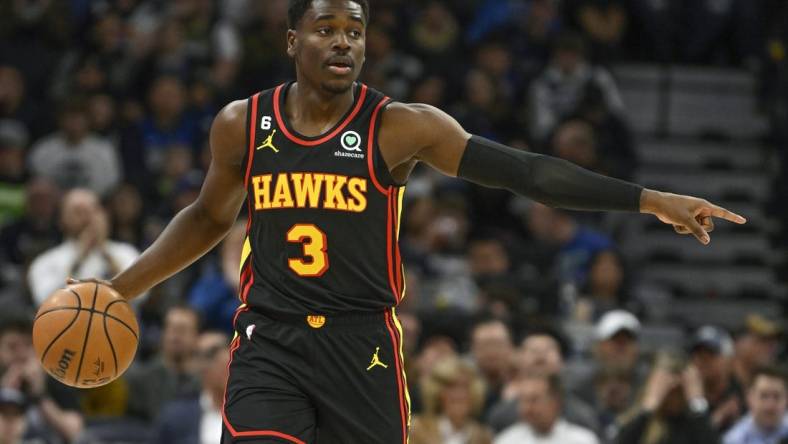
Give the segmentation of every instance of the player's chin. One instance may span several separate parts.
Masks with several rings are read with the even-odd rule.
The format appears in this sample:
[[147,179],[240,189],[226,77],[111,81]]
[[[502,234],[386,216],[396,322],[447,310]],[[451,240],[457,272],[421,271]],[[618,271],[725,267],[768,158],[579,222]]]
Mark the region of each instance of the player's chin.
[[346,78],[332,79],[328,79],[323,81],[323,89],[327,91],[335,94],[339,94],[344,93],[351,89],[355,80],[349,76]]

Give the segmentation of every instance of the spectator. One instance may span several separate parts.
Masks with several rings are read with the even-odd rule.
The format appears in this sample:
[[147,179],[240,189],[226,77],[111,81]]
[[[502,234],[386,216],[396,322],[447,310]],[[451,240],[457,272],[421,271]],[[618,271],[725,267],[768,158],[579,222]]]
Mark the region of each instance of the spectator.
[[33,138],[40,137],[50,121],[51,116],[41,110],[27,93],[27,82],[20,70],[13,66],[0,64],[0,118],[20,122],[26,130],[30,131]]
[[613,443],[618,431],[617,418],[623,414],[633,401],[635,390],[628,371],[620,366],[607,366],[598,368],[594,376],[594,388],[595,402],[593,406],[599,420],[602,443]]
[[233,332],[233,319],[238,306],[238,299],[240,279],[239,270],[239,260],[248,259],[242,257],[242,251],[246,237],[246,223],[238,221],[233,227],[221,243],[218,263],[212,264],[211,271],[204,272],[189,293],[189,304],[200,313],[205,328],[223,331],[229,334]]
[[20,267],[20,271],[29,265],[36,256],[60,243],[61,237],[56,228],[55,217],[57,213],[57,205],[59,198],[59,194],[55,186],[49,180],[42,178],[34,178],[26,183],[25,192],[25,209],[23,215],[0,230],[0,261]]
[[548,62],[550,55],[550,45],[561,31],[563,26],[559,0],[531,0],[525,3],[524,11],[512,15],[511,18],[515,20],[514,27],[498,34],[507,35],[511,40],[511,45],[518,61],[522,66],[529,78],[536,75]]
[[598,158],[597,167],[602,173],[623,179],[630,179],[637,164],[634,136],[626,120],[620,114],[609,108],[604,95],[604,91],[594,84],[589,84],[585,89],[575,115],[593,126],[595,146]]
[[[516,367],[517,375],[503,391],[502,400],[491,409],[487,422],[497,431],[504,429],[517,421],[519,400],[517,395],[522,389],[523,381],[528,379],[531,375],[553,375],[560,376],[564,369],[564,359],[569,351],[565,338],[555,329],[548,327],[539,327],[527,332],[521,342],[517,355],[517,362]],[[595,431],[600,428],[592,407],[572,393],[568,391],[561,394],[561,415],[571,422]]]
[[585,35],[590,41],[592,53],[595,61],[602,62],[614,60],[620,56],[621,43],[627,29],[628,21],[625,0],[570,0],[570,13]]
[[552,150],[552,154],[590,170],[599,170],[599,158],[597,150],[594,129],[589,123],[578,119],[571,119],[560,124],[556,129],[553,136]]
[[386,91],[391,97],[401,100],[406,98],[414,82],[421,76],[423,69],[422,63],[416,58],[396,49],[389,33],[373,25],[367,28],[366,35],[367,45],[366,49],[367,65],[365,75],[371,86]]
[[85,105],[80,99],[72,98],[63,105],[59,113],[59,131],[37,142],[32,148],[29,160],[30,169],[34,174],[46,177],[52,180],[64,189],[80,187],[87,188],[101,196],[107,196],[120,180],[121,171],[115,147],[106,140],[95,135],[89,131],[88,111]]
[[413,358],[412,371],[408,377],[412,409],[415,414],[423,411],[422,395],[421,390],[424,385],[424,381],[429,377],[437,363],[445,359],[453,358],[458,356],[456,343],[447,336],[439,335],[434,335],[426,338],[418,355]]
[[194,358],[200,325],[198,313],[188,306],[182,305],[171,307],[166,314],[160,340],[160,353],[149,362],[130,369],[127,377],[131,394],[128,414],[150,421],[155,419],[164,405],[168,402],[183,396],[187,396],[199,391],[199,383],[194,367]]
[[745,409],[745,402],[743,390],[734,376],[732,371],[733,341],[725,331],[712,326],[703,326],[696,331],[690,343],[690,358],[692,363],[699,371],[703,382],[705,398],[707,399],[712,422],[717,431],[724,432],[737,421]]
[[592,431],[568,422],[561,417],[563,392],[559,375],[536,374],[523,377],[521,381],[519,397],[520,422],[506,429],[496,436],[494,444],[597,444],[598,440]]
[[534,81],[531,92],[531,134],[534,139],[540,141],[544,140],[560,120],[576,111],[586,89],[591,84],[595,85],[601,90],[608,109],[613,113],[620,114],[624,111],[623,103],[613,79],[609,72],[603,68],[590,65],[586,59],[584,43],[578,36],[567,34],[557,38],[550,63],[539,78]]
[[470,444],[488,444],[492,442],[492,433],[473,418],[480,413],[484,400],[484,383],[472,366],[457,358],[450,357],[437,362],[428,376],[422,382],[423,386],[422,390],[425,409],[424,414],[414,417],[409,441],[413,444],[424,444],[456,442]]
[[747,396],[750,413],[739,421],[724,437],[724,444],[762,444],[783,443],[788,436],[788,415],[787,411],[788,395],[788,382],[784,371],[770,367],[763,367],[754,372]]
[[579,223],[566,211],[554,209],[535,202],[529,209],[527,216],[528,228],[536,239],[549,244],[559,249],[558,256],[554,261],[558,269],[557,273],[560,281],[564,286],[568,285],[576,289],[581,287],[586,280],[591,264],[592,258],[601,252],[614,249],[614,243],[610,238]]
[[505,318],[520,311],[520,305],[526,303],[520,299],[527,299],[523,295],[525,288],[518,275],[512,273],[509,255],[502,241],[492,236],[486,237],[482,236],[474,239],[469,243],[467,256],[471,275],[484,300],[483,304],[487,311],[498,317]]
[[108,206],[109,215],[111,222],[111,238],[132,245],[136,248],[143,248],[148,244],[143,231],[144,227],[143,221],[144,217],[142,198],[138,189],[132,184],[126,183],[119,186],[111,197]]
[[[71,443],[83,430],[83,419],[78,410],[78,393],[56,381],[45,373],[33,347],[32,338],[32,319],[25,313],[16,311],[5,313],[0,321],[0,392],[10,395],[13,391],[15,398],[26,398],[28,407],[24,412],[25,417],[24,424],[26,431],[24,436],[43,437],[48,444]],[[19,433],[18,430],[3,429],[3,440],[11,433]],[[17,417],[11,422],[19,426],[23,426]]]
[[750,387],[752,374],[757,368],[774,364],[777,356],[779,342],[782,332],[781,326],[772,320],[759,314],[751,314],[745,317],[744,323],[735,339],[735,349],[733,361],[734,374],[742,387]]
[[606,250],[598,253],[592,258],[588,278],[575,307],[574,319],[583,323],[589,323],[599,320],[605,313],[625,305],[627,287],[625,283],[626,279],[621,256],[612,250]]
[[639,401],[625,418],[616,442],[620,444],[657,444],[661,443],[682,444],[717,444],[719,440],[708,415],[708,404],[703,395],[703,384],[698,371],[693,365],[688,366],[685,359],[677,354],[662,352],[657,357],[650,376]]
[[188,53],[196,64],[210,67],[212,81],[220,88],[227,88],[234,78],[238,68],[238,61],[241,51],[238,33],[231,22],[221,19],[217,4],[213,1],[202,1],[180,2],[170,9],[170,15],[183,25],[185,44]]
[[605,314],[597,323],[595,329],[595,335],[596,341],[593,346],[593,360],[590,373],[583,375],[578,375],[577,380],[572,381],[572,386],[580,397],[590,404],[594,404],[593,379],[597,369],[613,366],[618,367],[628,373],[634,387],[641,387],[647,371],[647,367],[641,360],[640,346],[638,340],[641,327],[639,320],[632,314],[623,310],[615,310]]
[[227,379],[227,362],[230,355],[228,347],[229,337],[222,332],[208,331],[200,335],[196,348],[196,355],[199,362],[201,377],[201,391],[193,396],[183,399],[174,400],[164,407],[158,421],[155,444],[190,444],[217,443],[221,441],[222,421],[222,409],[224,398],[224,391]]
[[26,415],[29,407],[29,401],[23,393],[17,390],[9,388],[0,388],[0,428],[3,432],[3,444],[46,444],[46,437],[38,434],[34,431],[30,431],[29,417]]
[[513,364],[511,357],[514,350],[510,331],[508,327],[502,320],[492,319],[481,320],[475,324],[471,331],[471,343],[470,347],[473,360],[479,370],[484,381],[486,389],[483,406],[484,412],[498,401],[504,386],[512,376]]
[[486,73],[478,69],[473,69],[466,74],[464,81],[464,90],[465,100],[456,104],[451,113],[469,132],[493,139],[498,139],[505,135],[498,131],[500,127],[496,125],[508,118],[506,106],[501,106],[498,87],[494,82],[493,78]]
[[24,165],[25,152],[28,141],[28,131],[20,122],[8,119],[0,119],[0,227],[22,215],[24,209],[26,172]]
[[79,278],[88,276],[109,279],[136,259],[139,253],[133,246],[108,240],[108,226],[107,215],[101,206],[95,193],[85,189],[74,189],[64,196],[61,211],[61,224],[65,241],[59,245],[43,253],[34,260],[28,272],[28,281],[35,305],[39,305],[54,291],[63,286],[69,277]]
[[198,154],[200,136],[198,122],[186,109],[187,103],[186,90],[182,81],[177,77],[170,75],[163,75],[154,80],[149,92],[150,115],[143,120],[139,129],[141,134],[147,169],[151,172],[160,173],[164,167],[166,149],[172,146],[186,146],[194,154]]
[[422,11],[412,23],[410,30],[410,37],[415,51],[427,64],[430,72],[446,72],[456,65],[455,56],[457,52],[461,29],[457,19],[452,11],[445,2],[432,0],[428,2]]

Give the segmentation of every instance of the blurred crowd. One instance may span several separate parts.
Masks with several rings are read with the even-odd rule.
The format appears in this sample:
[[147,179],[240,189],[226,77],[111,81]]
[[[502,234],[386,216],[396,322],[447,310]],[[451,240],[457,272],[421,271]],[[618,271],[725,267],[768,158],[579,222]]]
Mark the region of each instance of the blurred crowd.
[[[103,388],[75,392],[45,376],[31,346],[31,319],[36,307],[71,276],[109,278],[135,260],[175,214],[196,199],[210,158],[206,137],[214,114],[228,102],[274,86],[295,75],[285,50],[287,0],[9,0],[0,2],[0,307],[0,443],[217,443],[232,316],[237,307],[238,267],[244,228],[240,223],[212,253],[133,302],[141,321],[140,347],[134,366],[122,378]],[[645,328],[649,309],[637,296],[633,267],[619,253],[621,217],[559,211],[501,191],[479,188],[419,168],[409,182],[401,235],[408,293],[398,312],[405,331],[405,356],[413,410],[411,443],[706,444],[788,444],[786,373],[778,365],[785,357],[783,321],[743,313],[740,327],[731,332],[711,324],[692,331],[668,349],[651,347]],[[773,124],[768,138],[782,158],[788,150],[787,5],[782,0],[375,0],[366,37],[367,57],[361,80],[398,100],[435,104],[457,118],[467,130],[519,148],[559,156],[592,170],[627,179],[637,165],[635,141],[610,65],[622,61],[715,65],[746,69],[760,79],[759,99]],[[788,197],[788,185],[778,178],[775,195]]]

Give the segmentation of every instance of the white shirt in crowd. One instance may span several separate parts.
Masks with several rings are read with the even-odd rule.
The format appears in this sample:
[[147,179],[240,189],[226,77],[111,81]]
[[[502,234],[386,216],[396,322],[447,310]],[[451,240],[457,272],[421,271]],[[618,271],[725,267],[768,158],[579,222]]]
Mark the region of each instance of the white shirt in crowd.
[[518,423],[503,430],[494,440],[494,444],[598,444],[599,442],[594,433],[587,429],[567,422],[560,418],[554,426],[548,435],[539,435],[534,432],[530,426],[524,423]]
[[202,392],[199,400],[202,412],[202,416],[200,422],[200,444],[214,444],[221,441],[222,427],[222,419],[220,411],[215,408],[210,396],[206,393]]
[[[67,240],[59,245],[39,255],[32,263],[28,272],[28,281],[34,303],[37,307],[42,303],[56,290],[65,286],[67,277],[72,277],[77,279],[93,277],[103,279],[109,279],[111,270],[107,262],[98,251],[94,250],[85,258],[80,267],[71,274],[71,267],[77,259],[79,254],[79,247],[76,241]],[[108,240],[105,244],[105,249],[120,269],[126,269],[139,255],[138,250],[132,245]]]
[[29,164],[34,175],[46,177],[65,189],[80,187],[88,188],[101,196],[106,196],[118,183],[121,177],[121,167],[115,147],[106,139],[93,135],[89,135],[75,145],[70,145],[59,132],[46,137],[34,145],[31,149]]

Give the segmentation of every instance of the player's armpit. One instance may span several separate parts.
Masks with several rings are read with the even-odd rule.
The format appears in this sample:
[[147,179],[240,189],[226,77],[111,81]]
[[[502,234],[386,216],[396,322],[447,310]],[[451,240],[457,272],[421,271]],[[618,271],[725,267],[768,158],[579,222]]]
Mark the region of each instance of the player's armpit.
[[562,159],[531,153],[505,146],[478,136],[473,136],[467,143],[459,168],[458,176],[472,182],[491,187],[507,189],[518,194],[526,196],[550,206],[578,210],[595,210],[604,211],[615,210],[636,212],[640,210],[640,196],[643,189],[641,186],[591,172]]
[[391,172],[399,167],[418,160],[424,162],[447,175],[456,176],[467,141],[472,136],[465,131],[455,119],[439,109],[426,104],[407,104],[395,102],[388,106],[383,115],[379,136],[379,143],[383,157]]

